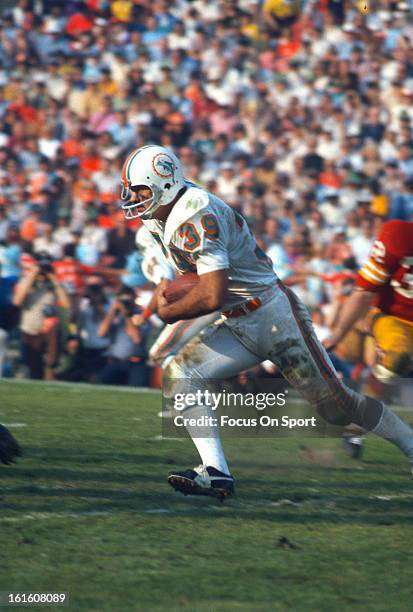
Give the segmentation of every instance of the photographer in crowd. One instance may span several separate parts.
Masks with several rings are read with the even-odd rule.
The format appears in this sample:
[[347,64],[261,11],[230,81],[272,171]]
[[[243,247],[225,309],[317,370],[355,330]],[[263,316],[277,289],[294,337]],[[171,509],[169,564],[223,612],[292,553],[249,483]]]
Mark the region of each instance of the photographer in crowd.
[[111,343],[109,335],[99,336],[99,330],[106,316],[106,310],[107,300],[103,285],[95,280],[87,285],[85,294],[81,301],[78,316],[76,322],[77,332],[82,342],[84,358],[84,371],[83,369],[84,380],[88,382],[96,382],[97,375],[105,367],[107,360],[107,351]]
[[68,295],[54,274],[50,257],[47,253],[38,253],[34,264],[24,278],[16,285],[13,300],[14,305],[20,309],[20,327],[23,358],[29,370],[29,377],[35,379],[53,379],[59,355],[60,332],[61,328],[58,308],[69,310],[70,304]]
[[131,321],[132,316],[139,313],[140,309],[135,304],[135,295],[134,290],[126,286],[122,286],[110,306],[104,319],[99,327],[98,333],[99,337],[109,337],[111,341],[107,352],[108,362],[98,376],[98,382],[105,384],[123,384],[136,387],[149,385],[149,369],[146,363],[147,354],[146,341],[150,325],[144,324],[138,329]]

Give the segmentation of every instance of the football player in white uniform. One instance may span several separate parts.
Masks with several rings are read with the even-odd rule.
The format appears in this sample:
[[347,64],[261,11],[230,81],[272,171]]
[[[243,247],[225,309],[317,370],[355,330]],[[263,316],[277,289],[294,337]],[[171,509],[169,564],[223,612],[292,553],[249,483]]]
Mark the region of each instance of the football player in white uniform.
[[[169,149],[149,144],[132,152],[123,166],[122,187],[123,209],[128,220],[139,216],[177,272],[196,271],[200,278],[199,282],[178,301],[168,304],[163,294],[167,283],[162,281],[156,291],[156,310],[159,317],[167,323],[199,317],[219,309],[223,314],[223,325],[211,326],[203,338],[191,340],[168,365],[164,373],[166,382],[185,383],[187,391],[196,392],[204,380],[230,377],[268,359],[278,366],[286,380],[290,382],[327,422],[342,426],[353,422],[396,444],[413,464],[413,430],[379,401],[359,394],[348,388],[340,381],[326,352],[316,337],[308,311],[291,290],[284,287],[275,274],[270,261],[257,245],[253,235],[240,215],[216,196],[186,181],[178,158]],[[234,482],[225,458],[217,427],[212,419],[204,419],[212,424],[200,438],[198,430],[187,428],[201,457],[202,465],[192,470],[170,472],[168,483],[185,494],[211,495],[222,498],[233,494]],[[211,416],[210,406],[201,404],[187,409],[188,414]]]
[[[198,334],[209,325],[220,318],[220,312],[213,312],[194,319],[178,321],[167,325],[163,328],[158,337],[151,347],[149,354],[150,362],[164,368],[186,343]],[[136,244],[143,257],[142,270],[147,279],[156,286],[163,280],[172,280],[175,276],[175,271],[163,254],[158,244],[146,227],[142,226],[136,234]],[[133,322],[138,325],[145,319],[136,314]],[[150,309],[146,313],[149,315]]]

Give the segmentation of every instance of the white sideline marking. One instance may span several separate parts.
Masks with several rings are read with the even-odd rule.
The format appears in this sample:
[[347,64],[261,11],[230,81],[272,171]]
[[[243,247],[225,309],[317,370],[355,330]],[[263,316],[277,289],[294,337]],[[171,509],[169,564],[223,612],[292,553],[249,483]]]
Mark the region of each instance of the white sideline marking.
[[[35,512],[18,516],[0,516],[0,523],[17,523],[21,521],[60,519],[107,516],[113,515],[117,511],[76,511],[72,512]],[[189,512],[203,510],[203,509],[211,511],[211,506],[207,505],[204,509],[201,503],[205,500],[200,500],[200,505],[188,504],[178,510],[172,510],[165,508],[156,508],[144,509],[139,511],[135,510],[130,510],[131,513],[136,514],[146,513],[147,514],[180,514],[183,512]],[[222,509],[220,506],[215,509]]]
[[22,428],[27,427],[27,425],[26,423],[22,423],[16,422],[17,423],[11,422],[13,423],[3,423],[4,426],[11,428]]
[[[354,496],[336,496],[332,495],[325,498],[317,499],[305,499],[299,502],[295,502],[287,498],[283,498],[277,501],[271,501],[267,499],[258,499],[254,501],[237,498],[235,501],[237,509],[241,512],[259,508],[272,508],[285,505],[299,507],[304,505],[308,507],[314,504],[327,508],[330,503],[342,503],[348,501],[355,501]],[[178,514],[203,511],[208,512],[222,512],[229,511],[235,507],[231,504],[213,505],[205,503],[205,499],[200,497],[193,497],[190,502],[183,499],[184,503],[177,508],[169,508],[130,509],[129,513],[138,515],[143,513],[148,514]],[[0,516],[0,523],[16,523],[27,520],[40,520],[61,519],[91,517],[104,517],[113,515],[118,511],[116,510],[99,511],[95,510],[85,511],[61,512],[34,512],[17,516]],[[390,496],[370,496],[366,499],[375,499],[383,501],[400,500],[409,500],[413,497],[409,494],[399,494]],[[360,496],[360,500],[367,497]]]
[[61,519],[99,516],[108,516],[113,513],[110,511],[79,511],[77,512],[36,512],[20,516],[4,517],[0,517],[0,522],[18,522],[22,520],[48,520],[54,518],[63,518]]
[[298,503],[286,498],[284,498],[280,500],[275,502],[269,502],[268,505],[271,506],[275,506],[290,505],[298,507],[302,505],[303,502]]
[[55,391],[60,388],[66,388],[75,391],[96,391],[94,390],[103,391],[110,390],[138,394],[142,393],[157,394],[161,395],[161,391],[162,390],[144,387],[131,387],[123,386],[105,385],[86,383],[75,383],[64,381],[46,382],[41,380],[2,378],[0,376],[0,384],[32,384],[42,386],[45,391]]
[[372,499],[376,499],[382,501],[402,500],[406,500],[411,498],[411,496],[409,495],[401,494],[398,494],[394,495],[374,495],[369,498]]
[[170,437],[159,435],[156,436],[150,439],[157,441],[178,441],[182,442],[185,440],[182,438],[174,437]]
[[[72,512],[35,512],[18,516],[4,516],[0,517],[0,523],[4,522],[7,523],[17,523],[26,520],[41,520],[60,519],[75,518],[107,516],[113,515],[114,511],[76,511]],[[138,514],[142,513],[157,514],[164,514],[171,513],[171,510],[164,508],[154,508],[141,511],[130,511]],[[194,506],[190,507],[193,511]]]

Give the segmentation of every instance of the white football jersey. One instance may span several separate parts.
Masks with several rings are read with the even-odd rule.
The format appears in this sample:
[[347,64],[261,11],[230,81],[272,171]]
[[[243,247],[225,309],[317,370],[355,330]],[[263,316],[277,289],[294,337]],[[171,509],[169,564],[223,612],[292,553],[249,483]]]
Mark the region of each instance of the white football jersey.
[[188,189],[175,205],[165,223],[154,219],[143,221],[169,261],[178,273],[195,272],[200,275],[222,269],[228,269],[229,281],[228,296],[223,308],[225,310],[259,295],[265,290],[276,284],[277,278],[273,270],[271,261],[258,246],[255,239],[242,216],[214,195],[188,182]]

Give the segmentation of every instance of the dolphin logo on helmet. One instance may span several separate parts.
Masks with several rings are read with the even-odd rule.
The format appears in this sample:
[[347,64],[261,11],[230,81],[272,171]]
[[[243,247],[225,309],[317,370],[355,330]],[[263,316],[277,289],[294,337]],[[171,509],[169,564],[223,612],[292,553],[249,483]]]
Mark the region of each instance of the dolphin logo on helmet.
[[175,168],[172,158],[171,160],[165,153],[161,153],[156,155],[153,162],[155,172],[161,176],[165,178],[173,176]]

